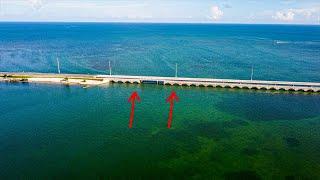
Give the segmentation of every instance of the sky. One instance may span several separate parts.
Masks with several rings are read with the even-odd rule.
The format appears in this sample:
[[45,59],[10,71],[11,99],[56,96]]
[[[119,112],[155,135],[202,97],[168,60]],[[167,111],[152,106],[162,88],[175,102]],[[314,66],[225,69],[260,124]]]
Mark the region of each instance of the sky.
[[0,21],[13,21],[70,22],[128,22],[179,23],[220,23],[273,24],[320,24],[320,0],[0,0]]

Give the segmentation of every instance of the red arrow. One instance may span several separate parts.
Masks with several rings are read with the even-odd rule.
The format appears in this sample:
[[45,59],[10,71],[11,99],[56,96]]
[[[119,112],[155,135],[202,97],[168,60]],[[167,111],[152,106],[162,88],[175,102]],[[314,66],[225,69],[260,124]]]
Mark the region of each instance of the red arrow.
[[166,100],[166,102],[170,102],[170,109],[169,114],[167,127],[170,128],[171,128],[172,120],[173,109],[174,105],[174,101],[179,101],[179,98],[173,90],[170,95]]
[[140,98],[137,92],[136,91],[132,93],[128,100],[129,103],[130,101],[131,105],[131,110],[129,124],[129,128],[132,128],[132,126],[134,118],[135,100],[136,101],[140,102]]

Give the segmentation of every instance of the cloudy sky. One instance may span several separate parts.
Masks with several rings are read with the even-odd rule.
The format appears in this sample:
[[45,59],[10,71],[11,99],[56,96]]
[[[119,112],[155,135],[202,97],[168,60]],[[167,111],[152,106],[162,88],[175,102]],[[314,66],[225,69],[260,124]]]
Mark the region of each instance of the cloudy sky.
[[0,21],[68,21],[79,22],[77,21],[90,22],[173,22],[196,23],[278,23],[301,24],[320,24],[320,0],[0,0]]

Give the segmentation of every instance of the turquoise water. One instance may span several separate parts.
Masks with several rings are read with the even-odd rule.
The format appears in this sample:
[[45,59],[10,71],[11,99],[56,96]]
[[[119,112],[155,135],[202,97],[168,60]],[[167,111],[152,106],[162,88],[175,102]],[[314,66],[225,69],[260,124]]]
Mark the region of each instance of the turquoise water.
[[320,81],[319,61],[320,47],[320,26],[259,25],[221,25],[181,24],[120,24],[48,23],[33,24],[29,23],[0,23],[0,71],[22,71],[57,72],[56,57],[60,59],[62,72],[69,73],[106,73],[109,60],[113,67],[113,74],[175,76],[175,63],[178,63],[179,76],[188,77],[204,77],[250,79],[252,65],[254,66],[254,79],[302,81]]
[[[114,84],[86,89],[76,86],[67,87],[59,85],[31,84],[14,84],[0,83],[0,179],[76,179],[119,179],[171,179],[175,178],[202,179],[241,179],[320,179],[320,98],[319,94],[283,93],[267,91],[229,90],[206,88]],[[59,56],[63,72],[68,73],[105,73],[110,59],[115,74],[173,76],[175,63],[179,63],[179,75],[191,77],[207,77],[248,79],[253,64],[256,79],[308,81],[319,81],[320,26],[234,25],[187,25],[149,24],[31,24],[1,23],[0,28],[0,71],[23,71],[56,72],[55,58]],[[172,129],[166,129],[169,106],[165,100],[172,90],[176,91],[181,100],[175,104]],[[134,128],[129,130],[128,125],[130,106],[127,100],[133,90],[140,94],[141,102],[136,105]]]

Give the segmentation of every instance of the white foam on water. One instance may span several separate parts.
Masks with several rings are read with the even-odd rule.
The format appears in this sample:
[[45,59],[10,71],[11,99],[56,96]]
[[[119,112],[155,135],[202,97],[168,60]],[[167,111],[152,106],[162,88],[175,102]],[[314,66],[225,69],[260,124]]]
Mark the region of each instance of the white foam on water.
[[300,44],[304,45],[302,44],[309,45],[319,45],[320,43],[320,42],[316,41],[287,41],[275,40],[274,43],[277,44]]
[[275,40],[274,42],[277,44],[289,44],[290,42],[289,41],[285,41]]

